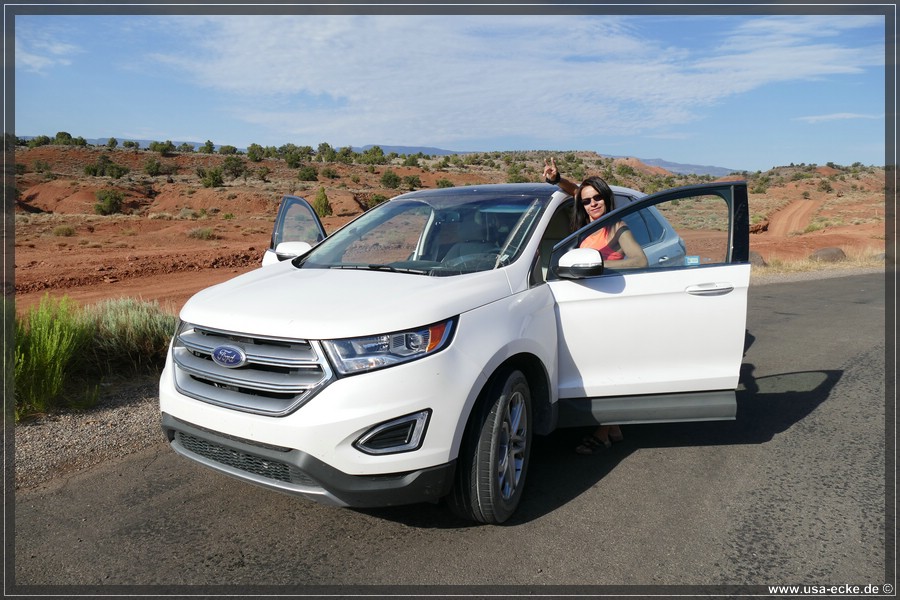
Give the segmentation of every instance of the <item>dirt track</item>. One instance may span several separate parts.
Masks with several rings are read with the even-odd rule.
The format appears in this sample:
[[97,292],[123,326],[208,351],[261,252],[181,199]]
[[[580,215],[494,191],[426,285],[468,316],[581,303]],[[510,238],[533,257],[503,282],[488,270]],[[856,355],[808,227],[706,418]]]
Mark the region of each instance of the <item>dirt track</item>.
[[784,237],[794,233],[802,233],[812,220],[817,211],[825,204],[821,201],[805,200],[795,200],[785,208],[773,214],[769,220],[768,232],[770,236]]

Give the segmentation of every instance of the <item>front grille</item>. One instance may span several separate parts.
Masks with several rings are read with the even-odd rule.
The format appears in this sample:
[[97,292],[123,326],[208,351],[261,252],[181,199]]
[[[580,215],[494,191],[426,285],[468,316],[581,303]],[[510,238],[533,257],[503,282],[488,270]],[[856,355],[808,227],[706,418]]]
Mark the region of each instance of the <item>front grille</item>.
[[267,479],[308,487],[321,487],[316,481],[292,465],[287,463],[265,458],[241,451],[213,442],[182,431],[176,431],[175,435],[176,439],[186,450],[219,464]]
[[[297,409],[330,381],[332,373],[317,341],[291,340],[247,335],[210,329],[183,323],[176,335],[173,346],[173,359],[175,366],[175,383],[180,392],[196,399],[233,409],[272,416],[283,416]],[[216,363],[212,356],[215,349],[224,345],[240,348],[246,359],[242,366],[231,368]]]

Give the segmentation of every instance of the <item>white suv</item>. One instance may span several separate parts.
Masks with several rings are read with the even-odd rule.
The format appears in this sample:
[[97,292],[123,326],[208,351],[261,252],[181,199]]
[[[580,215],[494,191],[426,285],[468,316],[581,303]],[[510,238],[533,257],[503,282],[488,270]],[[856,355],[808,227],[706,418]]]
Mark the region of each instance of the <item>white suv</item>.
[[[198,293],[184,305],[160,384],[161,425],[176,452],[249,482],[340,506],[371,507],[447,499],[455,513],[480,522],[500,523],[514,513],[522,495],[534,434],[547,434],[560,427],[722,419],[735,418],[735,392],[744,345],[747,293],[750,276],[747,191],[745,182],[724,182],[675,189],[647,196],[614,186],[620,208],[574,233],[568,227],[574,200],[553,186],[542,184],[488,185],[422,190],[399,196],[367,212],[324,239],[321,225],[303,198],[284,198],[264,267]],[[605,269],[599,252],[577,246],[598,227],[620,220],[627,222],[650,259],[647,268],[623,270]]]

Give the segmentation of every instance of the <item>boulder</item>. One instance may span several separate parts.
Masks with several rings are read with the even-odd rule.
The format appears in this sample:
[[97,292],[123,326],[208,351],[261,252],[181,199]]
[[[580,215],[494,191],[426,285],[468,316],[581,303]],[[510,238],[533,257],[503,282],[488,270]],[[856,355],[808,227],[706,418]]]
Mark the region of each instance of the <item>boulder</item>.
[[751,250],[749,253],[749,261],[752,266],[764,267],[768,266],[766,261],[760,254],[756,252]]
[[828,247],[817,250],[809,257],[811,261],[824,262],[839,262],[847,259],[846,255],[842,249],[835,247]]
[[769,222],[766,220],[750,225],[749,230],[750,233],[753,234],[765,232],[768,230]]

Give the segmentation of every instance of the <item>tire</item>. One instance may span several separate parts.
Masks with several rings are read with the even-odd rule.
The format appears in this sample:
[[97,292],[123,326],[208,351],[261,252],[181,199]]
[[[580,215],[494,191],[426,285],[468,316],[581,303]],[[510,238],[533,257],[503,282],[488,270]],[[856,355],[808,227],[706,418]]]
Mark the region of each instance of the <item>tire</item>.
[[501,374],[488,386],[486,395],[481,399],[470,417],[463,440],[457,464],[456,479],[448,499],[451,510],[460,517],[484,523],[503,523],[514,513],[521,499],[531,451],[531,394],[527,380],[521,371],[514,370],[506,374]]

